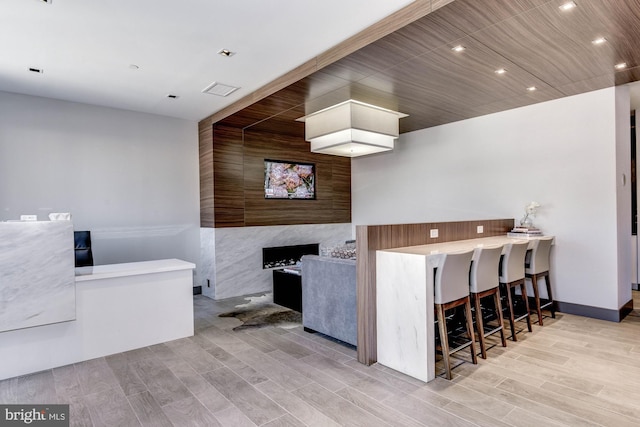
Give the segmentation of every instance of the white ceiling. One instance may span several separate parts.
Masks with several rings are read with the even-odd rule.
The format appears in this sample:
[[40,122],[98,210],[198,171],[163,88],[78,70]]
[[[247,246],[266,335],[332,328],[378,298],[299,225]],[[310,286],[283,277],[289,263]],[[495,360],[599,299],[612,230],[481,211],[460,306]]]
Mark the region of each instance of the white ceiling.
[[[51,0],[51,4],[39,0],[0,0],[0,90],[157,114],[197,121],[223,108],[411,2],[412,0],[171,0]],[[225,98],[200,92],[214,81],[242,88]],[[238,53],[229,58],[216,54],[224,48]],[[30,67],[43,69],[43,74],[27,71]],[[178,99],[167,99],[168,94],[179,95]],[[138,69],[129,68],[131,64],[138,65]]]

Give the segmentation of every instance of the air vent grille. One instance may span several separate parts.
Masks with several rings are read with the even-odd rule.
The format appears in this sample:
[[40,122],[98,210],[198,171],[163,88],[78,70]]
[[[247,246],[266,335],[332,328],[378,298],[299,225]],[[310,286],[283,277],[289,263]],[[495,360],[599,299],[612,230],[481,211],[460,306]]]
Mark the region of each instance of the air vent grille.
[[205,93],[225,97],[229,95],[235,91],[240,88],[216,82],[214,82],[206,88],[201,92]]

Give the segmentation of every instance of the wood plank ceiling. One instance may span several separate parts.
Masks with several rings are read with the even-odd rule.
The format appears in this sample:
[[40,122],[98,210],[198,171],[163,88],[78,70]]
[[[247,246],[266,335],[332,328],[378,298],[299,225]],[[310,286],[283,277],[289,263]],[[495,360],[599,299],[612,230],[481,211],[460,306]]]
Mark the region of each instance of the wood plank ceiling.
[[[223,119],[220,123],[243,128],[249,127],[296,135],[303,135],[303,124],[294,119],[350,98],[403,112],[410,115],[399,122],[401,133],[425,128],[639,80],[640,70],[640,0],[575,0],[576,8],[563,12],[560,7],[566,0],[456,0],[251,105]],[[617,70],[614,65],[626,62],[626,69]],[[456,52],[451,49],[458,45],[464,46],[464,51]],[[607,41],[594,45],[593,40],[602,37]],[[506,69],[505,74],[496,74],[497,69]]]

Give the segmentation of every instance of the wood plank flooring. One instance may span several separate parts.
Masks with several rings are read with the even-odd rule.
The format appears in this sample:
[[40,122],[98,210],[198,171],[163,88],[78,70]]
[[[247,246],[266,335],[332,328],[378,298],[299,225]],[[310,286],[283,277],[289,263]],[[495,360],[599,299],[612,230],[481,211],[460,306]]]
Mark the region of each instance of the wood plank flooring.
[[[640,311],[635,311],[620,324],[558,313],[557,319],[545,319],[545,327],[534,326],[534,332],[520,332],[518,342],[508,341],[508,347],[494,346],[488,352],[488,359],[474,365],[462,359],[453,371],[454,378],[451,382],[439,377],[428,385],[380,365],[368,367],[357,363],[355,350],[317,334],[308,334],[299,327],[288,329],[273,327],[237,332],[231,330],[240,323],[235,318],[218,318],[217,314],[231,309],[243,299],[215,301],[198,295],[194,298],[196,334],[192,337],[12,379],[0,381],[0,403],[70,403],[72,426],[309,426],[313,427],[354,426],[635,426],[640,425]],[[634,291],[635,306],[640,308],[640,292]]]

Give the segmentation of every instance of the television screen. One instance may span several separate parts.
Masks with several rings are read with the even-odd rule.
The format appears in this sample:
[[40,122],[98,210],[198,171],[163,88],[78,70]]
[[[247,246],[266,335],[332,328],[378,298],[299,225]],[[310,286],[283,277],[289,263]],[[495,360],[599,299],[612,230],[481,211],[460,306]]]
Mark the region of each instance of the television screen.
[[265,198],[272,199],[315,199],[315,165],[310,163],[305,163],[271,160],[265,160],[264,190]]

